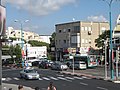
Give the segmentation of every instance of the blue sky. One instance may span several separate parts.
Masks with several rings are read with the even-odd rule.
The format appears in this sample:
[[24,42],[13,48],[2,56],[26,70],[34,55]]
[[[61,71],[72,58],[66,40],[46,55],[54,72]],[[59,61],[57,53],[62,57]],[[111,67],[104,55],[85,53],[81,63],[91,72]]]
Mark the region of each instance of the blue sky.
[[[32,31],[41,35],[48,35],[52,34],[55,30],[55,24],[58,24],[68,22],[72,22],[74,17],[75,21],[109,21],[109,9],[108,5],[105,1],[101,0],[2,0],[2,6],[3,4],[6,8],[7,18],[7,27],[11,26],[16,29],[20,29],[20,23],[15,23],[14,20],[16,19],[22,22],[26,21],[24,20],[29,20],[29,22],[25,23],[23,23],[23,29],[27,31]],[[112,10],[112,26],[114,27],[117,18],[120,13],[120,0],[116,1],[117,0],[113,0],[112,7],[111,12]],[[111,0],[105,0],[108,2]]]

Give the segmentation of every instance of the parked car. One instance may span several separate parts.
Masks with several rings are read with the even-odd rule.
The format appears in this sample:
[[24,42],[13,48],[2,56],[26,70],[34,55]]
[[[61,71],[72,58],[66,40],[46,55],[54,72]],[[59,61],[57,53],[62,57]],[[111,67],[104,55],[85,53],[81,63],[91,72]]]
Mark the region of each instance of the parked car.
[[20,77],[26,79],[39,79],[39,75],[35,69],[28,67],[26,68],[21,71],[20,72]]
[[56,70],[67,70],[68,68],[69,67],[65,64],[61,62],[54,62],[51,67],[51,69]]

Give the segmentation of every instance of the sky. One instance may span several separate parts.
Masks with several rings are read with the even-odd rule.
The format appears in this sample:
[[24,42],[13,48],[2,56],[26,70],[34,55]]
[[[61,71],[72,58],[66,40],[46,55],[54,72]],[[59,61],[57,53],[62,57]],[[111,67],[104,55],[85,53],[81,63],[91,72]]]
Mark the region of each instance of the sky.
[[[23,30],[28,31],[32,31],[39,34],[40,35],[51,35],[54,31],[55,33],[55,25],[58,24],[75,21],[95,21],[104,22],[108,21],[109,23],[109,4],[110,0],[1,0],[2,4],[2,5],[6,7],[6,28],[8,27],[12,27],[15,29],[19,29],[21,28],[20,24],[21,22],[23,26]],[[120,0],[113,0],[112,5],[111,3],[112,21],[112,28],[114,28],[116,21],[117,18],[120,13]],[[29,22],[24,23],[25,20],[29,20]],[[15,22],[13,21],[17,20],[20,22]]]

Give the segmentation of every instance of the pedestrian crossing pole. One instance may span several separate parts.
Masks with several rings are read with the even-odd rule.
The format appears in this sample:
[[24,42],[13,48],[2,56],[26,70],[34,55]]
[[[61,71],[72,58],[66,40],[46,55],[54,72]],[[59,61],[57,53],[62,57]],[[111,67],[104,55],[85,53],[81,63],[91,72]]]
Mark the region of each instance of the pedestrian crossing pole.
[[[0,90],[2,90],[2,46],[1,35],[0,36]],[[0,1],[0,6],[1,4],[1,0]]]

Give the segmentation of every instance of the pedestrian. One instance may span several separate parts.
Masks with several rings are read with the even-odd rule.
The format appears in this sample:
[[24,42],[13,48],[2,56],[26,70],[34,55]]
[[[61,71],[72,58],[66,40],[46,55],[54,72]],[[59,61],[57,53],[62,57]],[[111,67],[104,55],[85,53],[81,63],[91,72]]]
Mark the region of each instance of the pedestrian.
[[23,85],[19,85],[18,88],[18,90],[23,90]]
[[49,86],[48,86],[47,90],[56,90],[56,88],[57,87],[53,86],[53,82],[50,82]]
[[40,90],[40,88],[39,87],[35,87],[35,90]]

